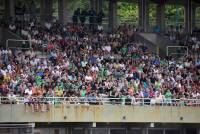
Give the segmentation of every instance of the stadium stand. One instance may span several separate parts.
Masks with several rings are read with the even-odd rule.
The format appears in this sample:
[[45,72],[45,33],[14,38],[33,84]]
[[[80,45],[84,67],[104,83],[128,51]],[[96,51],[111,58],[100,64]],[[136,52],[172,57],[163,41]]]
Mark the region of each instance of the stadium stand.
[[[200,109],[200,41],[198,27],[193,30],[193,15],[194,0],[188,0],[180,2],[172,0],[145,0],[133,1],[139,5],[138,26],[128,25],[130,24],[117,25],[117,0],[110,0],[106,1],[108,5],[108,16],[102,11],[102,0],[90,0],[91,7],[84,10],[77,8],[69,19],[67,15],[67,0],[60,0],[57,2],[58,16],[58,20],[52,22],[53,0],[40,0],[40,20],[35,16],[25,12],[25,5],[23,5],[24,13],[21,13],[22,19],[14,11],[16,4],[13,0],[4,1],[6,20],[4,17],[0,24],[0,42],[4,46],[0,48],[0,134],[111,134],[200,134],[200,129],[199,125],[200,121],[199,115]],[[185,5],[185,19],[184,26],[172,26],[168,28],[165,27],[165,17],[164,10],[165,4],[173,4],[173,3]],[[150,2],[156,4],[156,25],[153,32],[149,32],[151,28],[148,15]],[[173,49],[177,46],[178,49],[168,54],[169,43],[174,45]],[[104,27],[103,20],[105,16],[108,17],[108,23],[106,28]],[[34,0],[30,3],[34,4]],[[165,52],[167,47],[167,55]]]
[[[198,101],[194,103],[192,99],[200,99],[200,94],[199,89],[200,85],[199,76],[199,59],[191,55],[185,56],[175,59],[171,57],[161,58],[147,50],[147,47],[141,43],[136,42],[132,42],[132,37],[135,31],[132,27],[124,25],[113,32],[108,33],[101,29],[95,29],[89,30],[86,26],[73,24],[65,26],[57,22],[55,23],[46,22],[42,25],[32,20],[25,28],[17,28],[14,24],[10,24],[8,28],[12,31],[18,31],[19,35],[25,39],[33,41],[32,49],[27,51],[17,50],[0,50],[1,64],[1,86],[0,90],[1,96],[10,98],[24,97],[28,104],[36,103],[45,97],[83,97],[85,102],[92,104],[102,104],[97,101],[102,99],[102,97],[113,98],[121,98],[116,100],[121,102],[125,99],[124,104],[139,104],[140,99],[144,98],[146,104],[154,104],[164,102],[168,105],[194,105],[199,103]],[[192,37],[188,40],[192,46],[191,52],[199,52],[198,42],[196,38]],[[44,51],[43,57],[35,51]]]

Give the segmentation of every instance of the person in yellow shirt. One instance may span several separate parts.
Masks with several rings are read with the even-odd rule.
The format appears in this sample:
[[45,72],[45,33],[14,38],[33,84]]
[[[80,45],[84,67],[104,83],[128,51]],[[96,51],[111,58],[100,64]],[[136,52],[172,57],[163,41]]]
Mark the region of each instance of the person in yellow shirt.
[[63,92],[60,88],[56,88],[55,92],[57,97],[62,97],[63,93]]
[[10,73],[6,73],[5,77],[4,75],[4,80],[5,82],[9,82],[11,79],[10,75],[8,74]]

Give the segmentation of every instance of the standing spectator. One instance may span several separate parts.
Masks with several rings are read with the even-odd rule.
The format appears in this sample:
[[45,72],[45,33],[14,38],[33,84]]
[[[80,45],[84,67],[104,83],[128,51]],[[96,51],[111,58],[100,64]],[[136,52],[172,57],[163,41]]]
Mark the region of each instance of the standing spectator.
[[80,15],[80,9],[79,7],[76,11],[75,9],[72,19],[73,23],[76,24],[78,23],[78,19]]
[[82,25],[84,24],[86,20],[87,12],[86,10],[82,10],[80,14],[80,15],[79,19]]
[[97,23],[101,25],[102,24],[102,20],[105,16],[104,12],[101,10],[97,15]]
[[96,16],[96,12],[92,9],[88,12],[89,19],[90,29],[93,30],[94,28]]

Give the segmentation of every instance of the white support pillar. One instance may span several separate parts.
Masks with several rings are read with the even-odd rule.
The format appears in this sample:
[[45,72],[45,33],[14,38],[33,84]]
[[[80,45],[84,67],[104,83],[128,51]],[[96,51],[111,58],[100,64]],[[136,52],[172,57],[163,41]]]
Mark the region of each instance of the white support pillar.
[[148,128],[142,128],[142,134],[148,134]]
[[68,18],[67,3],[68,0],[58,0],[58,9],[59,21],[64,24],[67,24]]
[[180,134],[185,134],[185,129],[183,128],[180,129]]
[[117,1],[115,0],[110,0],[109,3],[109,27],[112,32],[117,26]]

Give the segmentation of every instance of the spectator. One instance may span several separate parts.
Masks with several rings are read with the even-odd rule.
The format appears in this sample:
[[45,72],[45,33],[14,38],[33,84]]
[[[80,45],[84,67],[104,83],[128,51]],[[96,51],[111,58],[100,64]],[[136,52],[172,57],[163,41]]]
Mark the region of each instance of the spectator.
[[80,12],[80,8],[77,8],[77,10],[75,10],[72,18],[73,23],[76,24],[78,23],[78,19],[81,13]]
[[104,12],[101,10],[97,15],[97,23],[101,25],[102,24],[102,20],[105,16]]
[[86,10],[82,10],[80,14],[80,15],[79,19],[82,25],[84,24],[86,20],[87,12]]

